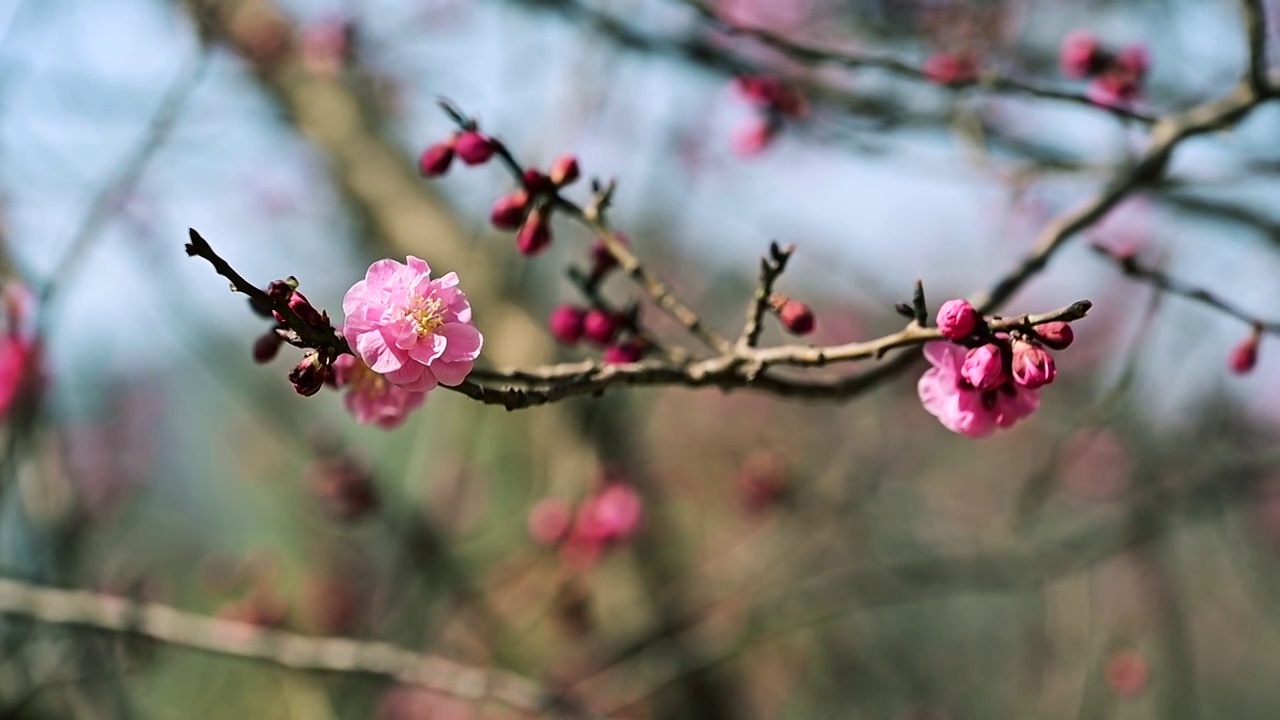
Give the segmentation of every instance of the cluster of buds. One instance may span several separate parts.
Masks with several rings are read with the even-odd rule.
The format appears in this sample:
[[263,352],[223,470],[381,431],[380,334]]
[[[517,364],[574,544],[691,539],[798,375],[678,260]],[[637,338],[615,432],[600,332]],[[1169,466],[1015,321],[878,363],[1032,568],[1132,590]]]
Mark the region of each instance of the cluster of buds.
[[1061,73],[1070,78],[1091,80],[1088,90],[1089,98],[1097,103],[1110,106],[1117,106],[1131,103],[1141,94],[1149,67],[1149,55],[1145,46],[1136,43],[1115,52],[1104,47],[1096,36],[1086,31],[1078,30],[1067,35],[1062,44],[1060,56]]
[[806,335],[812,332],[816,326],[815,316],[811,308],[806,304],[783,295],[775,293],[769,297],[768,308],[778,317],[781,324],[789,333],[800,336]]
[[528,518],[528,529],[533,540],[540,545],[557,548],[561,560],[566,566],[576,570],[588,570],[606,550],[626,543],[638,533],[643,523],[644,511],[643,501],[638,492],[623,480],[606,475],[591,495],[574,505],[560,498],[546,498],[532,508]]
[[801,118],[807,113],[807,103],[798,89],[778,78],[769,76],[740,76],[735,81],[735,86],[740,95],[756,110],[756,116],[736,132],[733,139],[733,150],[741,156],[750,156],[761,152],[774,140],[781,130],[785,121]]
[[1051,322],[1026,330],[1014,330],[1008,333],[992,333],[972,305],[960,298],[943,304],[937,316],[938,329],[944,337],[969,348],[960,371],[961,377],[975,389],[985,392],[998,390],[1010,383],[1029,390],[1034,390],[1053,382],[1056,376],[1056,364],[1048,349],[1063,350],[1072,344],[1074,337],[1071,326],[1065,322]]
[[471,122],[471,126],[454,133],[446,140],[432,145],[423,151],[419,157],[418,166],[422,175],[429,177],[443,176],[450,168],[456,155],[466,165],[479,165],[485,163],[491,159],[499,147],[499,141],[481,133]]
[[[298,336],[289,319],[279,311],[250,300],[250,304],[257,315],[273,320],[273,326],[254,341],[252,352],[254,361],[263,365],[276,357],[282,345],[287,342],[308,349],[303,359],[290,370],[288,377],[296,392],[304,396],[314,395],[327,383],[331,383],[333,378],[332,364],[334,359],[331,353],[315,348],[311,348]],[[326,311],[317,310],[298,289],[298,280],[291,276],[270,283],[264,292],[273,299],[286,304],[295,317],[310,329],[330,337],[336,334]]]
[[571,155],[564,155],[557,159],[545,173],[531,168],[524,171],[521,180],[521,187],[495,201],[490,214],[491,223],[500,230],[516,230],[516,248],[522,255],[531,256],[541,252],[551,245],[552,238],[550,221],[557,192],[563,187],[576,181],[581,176],[577,159]]
[[979,64],[977,55],[971,51],[959,51],[953,52],[939,51],[927,58],[922,66],[921,71],[929,81],[939,85],[946,86],[964,85],[977,81],[979,72]]
[[640,361],[649,345],[638,330],[638,307],[633,307],[627,312],[615,312],[603,307],[585,307],[563,303],[553,311],[548,320],[549,331],[558,342],[572,346],[584,341],[603,348],[603,358],[606,362],[618,364]]

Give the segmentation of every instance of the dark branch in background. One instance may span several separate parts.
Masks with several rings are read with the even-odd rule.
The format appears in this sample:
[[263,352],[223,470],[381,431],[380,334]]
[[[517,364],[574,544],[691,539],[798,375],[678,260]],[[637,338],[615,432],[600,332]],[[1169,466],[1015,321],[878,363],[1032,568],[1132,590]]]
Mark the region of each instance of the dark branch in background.
[[1243,0],[1242,5],[1248,42],[1248,72],[1247,77],[1254,91],[1259,94],[1266,94],[1269,90],[1267,63],[1267,32],[1264,0]]
[[49,624],[84,628],[136,636],[199,651],[260,661],[291,669],[369,675],[425,688],[474,702],[491,700],[530,714],[554,713],[584,718],[596,717],[531,680],[510,672],[469,666],[437,656],[419,654],[388,643],[325,637],[311,637],[234,621],[206,617],[159,604],[139,602],[112,595],[39,586],[0,577],[0,614]]
[[1114,263],[1125,276],[1150,285],[1165,293],[1188,299],[1214,309],[1248,324],[1262,332],[1280,335],[1280,321],[1266,320],[1250,313],[1206,289],[1195,286],[1170,276],[1157,269],[1139,264],[1132,255],[1119,253],[1098,245],[1093,245],[1092,249],[1101,256]]
[[[868,54],[856,54],[821,48],[792,41],[768,30],[742,27],[721,18],[713,9],[699,0],[680,0],[681,3],[693,9],[710,25],[727,35],[750,37],[792,60],[807,65],[833,65],[852,69],[875,68],[906,78],[931,82],[928,75],[919,67],[888,56]],[[1096,103],[1084,95],[1040,87],[1002,75],[997,70],[984,70],[977,80],[949,83],[947,87],[957,89],[972,87],[1072,103],[1108,112],[1128,120],[1151,124],[1157,120],[1152,116],[1126,108]]]
[[757,346],[763,327],[763,319],[768,310],[775,283],[785,270],[788,261],[795,250],[793,243],[781,248],[776,242],[771,242],[768,256],[761,259],[759,279],[755,295],[749,306],[746,322],[738,343],[738,350],[740,351]]

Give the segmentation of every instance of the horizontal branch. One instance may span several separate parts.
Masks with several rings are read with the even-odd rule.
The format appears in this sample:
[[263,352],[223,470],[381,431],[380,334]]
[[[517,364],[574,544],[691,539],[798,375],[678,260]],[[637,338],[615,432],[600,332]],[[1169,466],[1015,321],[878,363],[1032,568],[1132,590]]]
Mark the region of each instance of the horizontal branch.
[[586,715],[530,679],[504,670],[474,667],[433,655],[424,655],[387,643],[323,637],[310,637],[234,621],[208,617],[153,603],[144,603],[106,594],[41,586],[0,577],[0,614],[47,624],[77,627],[142,637],[172,645],[215,654],[264,662],[296,670],[368,675],[429,689],[471,702],[494,701],[528,713],[557,712]]
[[[598,394],[614,386],[676,385],[690,387],[717,387],[725,390],[749,388],[774,394],[833,399],[844,398],[851,377],[829,381],[793,380],[765,375],[760,371],[769,367],[817,368],[839,363],[881,358],[889,351],[945,339],[937,329],[922,327],[913,322],[902,330],[874,340],[826,347],[790,345],[760,349],[744,347],[725,355],[679,364],[656,359],[627,364],[605,364],[592,361],[549,366],[527,370],[489,370],[478,368],[472,372],[469,381],[452,389],[480,402],[518,409],[546,404],[575,396]],[[994,333],[1024,329],[1051,322],[1071,322],[1085,317],[1092,305],[1088,300],[1081,301],[1045,314],[993,319],[988,325]]]

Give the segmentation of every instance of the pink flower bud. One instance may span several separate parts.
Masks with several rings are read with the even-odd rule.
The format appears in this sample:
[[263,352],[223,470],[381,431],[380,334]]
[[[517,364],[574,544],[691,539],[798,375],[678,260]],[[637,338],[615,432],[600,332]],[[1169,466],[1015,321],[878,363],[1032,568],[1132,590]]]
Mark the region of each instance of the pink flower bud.
[[1023,340],[1013,342],[1012,372],[1014,381],[1019,385],[1028,389],[1035,389],[1051,383],[1056,376],[1056,366],[1052,356],[1037,343],[1030,342]]
[[526,256],[532,256],[544,250],[550,245],[552,240],[549,223],[546,214],[540,210],[536,209],[529,213],[517,232],[516,245],[519,252]]
[[635,490],[626,484],[615,482],[609,484],[593,497],[587,500],[579,510],[575,532],[585,538],[602,543],[618,543],[629,539],[639,530],[643,517],[643,500]]
[[613,313],[597,308],[593,308],[587,312],[583,320],[583,337],[591,342],[601,346],[606,345],[612,340],[619,330],[621,325],[620,318]]
[[522,177],[522,181],[525,188],[531,195],[537,195],[551,192],[556,188],[550,177],[535,169],[530,168],[525,170]]
[[1107,686],[1117,695],[1125,699],[1132,699],[1140,696],[1146,689],[1149,677],[1148,663],[1138,651],[1126,650],[1115,653],[1107,662],[1104,673]]
[[427,177],[435,177],[444,175],[448,170],[452,162],[455,153],[454,148],[454,141],[452,140],[435,144],[423,151],[418,160],[418,167],[421,174]]
[[1007,379],[1005,374],[1003,354],[999,346],[993,343],[989,343],[980,347],[969,350],[961,368],[961,376],[976,389],[981,391],[994,390],[1004,385]]
[[1233,349],[1229,358],[1229,366],[1232,372],[1239,375],[1248,374],[1254,369],[1257,363],[1261,334],[1255,331]]
[[554,498],[546,498],[535,505],[530,512],[528,519],[528,530],[532,539],[537,543],[544,546],[552,546],[557,544],[567,536],[571,526],[573,511],[569,504],[562,499]]
[[977,312],[970,303],[962,299],[952,299],[943,304],[939,310],[936,318],[938,329],[943,336],[954,341],[958,341],[970,335],[976,328],[980,319]]
[[321,363],[315,352],[310,353],[290,371],[288,377],[298,395],[311,396],[316,394],[324,385],[328,375],[328,367]]
[[[289,297],[287,303],[291,310],[308,326],[314,328],[324,328],[330,326],[327,316],[318,311],[301,292],[294,290]],[[275,312],[273,314],[276,320],[284,326],[288,326],[288,322],[282,314]]]
[[642,359],[646,348],[644,342],[637,338],[632,338],[625,341],[607,346],[604,351],[602,357],[603,361],[609,364],[626,364],[638,362]]
[[496,146],[494,141],[475,130],[468,130],[459,134],[454,144],[454,148],[457,155],[463,162],[469,165],[477,165],[487,162],[494,154]]
[[927,58],[922,67],[922,71],[928,80],[940,85],[953,85],[974,82],[978,76],[978,64],[974,55],[966,52],[957,53],[937,52]]
[[580,341],[584,332],[584,322],[587,312],[582,308],[570,305],[560,305],[552,313],[548,321],[549,330],[554,338],[559,342],[566,345],[573,345]]
[[529,194],[522,189],[499,198],[492,207],[490,218],[493,225],[499,229],[510,230],[518,228],[524,220],[529,204]]
[[1059,60],[1061,73],[1068,78],[1080,79],[1099,74],[1109,59],[1103,50],[1097,37],[1088,31],[1077,30],[1068,34],[1064,39],[1061,47]]
[[557,186],[561,186],[573,183],[578,179],[580,172],[579,166],[575,156],[569,155],[565,155],[558,158],[552,165],[549,171],[549,180]]
[[1150,57],[1148,49],[1143,44],[1135,44],[1127,47],[1117,53],[1113,61],[1114,68],[1132,75],[1139,81],[1144,79],[1150,67]]
[[781,307],[778,312],[781,323],[790,333],[797,335],[806,335],[812,332],[816,326],[815,316],[810,307],[805,303],[788,299]]
[[295,290],[297,283],[294,278],[275,280],[269,283],[265,291],[267,295],[276,300],[288,300]]
[[273,329],[258,338],[253,345],[252,354],[254,362],[261,364],[265,364],[275,358],[283,343],[283,338]]
[[1053,350],[1065,350],[1074,342],[1074,333],[1069,323],[1063,322],[1051,322],[1036,326],[1035,331],[1044,345]]

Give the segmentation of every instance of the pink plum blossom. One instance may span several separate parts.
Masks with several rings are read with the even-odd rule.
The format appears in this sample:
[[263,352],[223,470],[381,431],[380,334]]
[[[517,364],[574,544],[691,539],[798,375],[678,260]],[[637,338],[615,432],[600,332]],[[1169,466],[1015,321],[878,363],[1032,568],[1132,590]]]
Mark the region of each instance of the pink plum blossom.
[[441,384],[456,387],[469,375],[482,346],[483,336],[473,325],[471,307],[463,291],[458,288],[459,278],[452,272],[433,280],[430,276],[430,266],[423,260],[409,255],[406,264],[387,259],[372,263],[364,280],[357,282],[346,294],[343,301],[344,318],[343,333],[353,352],[374,372],[385,377],[392,384],[413,392],[426,392]]
[[993,343],[989,343],[980,347],[969,350],[961,368],[961,376],[978,390],[996,390],[1008,380],[1004,369],[1003,355],[999,346]]
[[394,385],[383,376],[371,370],[363,360],[351,355],[342,355],[333,362],[337,386],[347,391],[344,400],[345,405],[358,422],[390,429],[401,425],[410,412],[423,404],[426,398],[426,392],[416,392]]
[[1037,343],[1020,340],[1013,343],[1012,368],[1013,379],[1017,384],[1030,389],[1035,389],[1053,382],[1056,375],[1056,365],[1051,355]]
[[973,438],[979,438],[990,434],[997,428],[1007,428],[1033,413],[1038,408],[1040,399],[1037,391],[1007,383],[995,390],[980,391],[965,379],[961,373],[967,354],[965,347],[944,342],[931,342],[924,345],[924,355],[933,367],[926,371],[918,383],[918,393],[924,408],[938,419],[948,430]]

